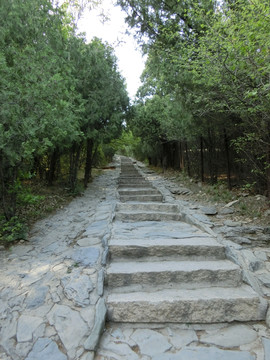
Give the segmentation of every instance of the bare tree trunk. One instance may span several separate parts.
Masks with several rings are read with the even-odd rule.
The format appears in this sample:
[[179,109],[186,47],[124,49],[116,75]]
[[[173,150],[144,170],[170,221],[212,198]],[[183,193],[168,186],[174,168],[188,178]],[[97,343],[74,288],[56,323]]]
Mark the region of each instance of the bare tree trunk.
[[92,165],[93,153],[92,155],[93,147],[93,140],[91,139],[87,139],[86,148],[86,159],[85,163],[84,182],[84,187],[87,188],[87,184],[89,183],[91,176]]
[[224,140],[225,150],[227,166],[227,179],[228,189],[230,190],[232,189],[231,180],[231,167],[230,160],[229,147],[229,143],[227,133],[225,127],[224,130]]
[[200,140],[200,161],[201,159],[200,163],[201,167],[200,165],[201,171],[201,181],[203,182],[205,181],[204,174],[204,157],[203,142],[203,138],[201,135]]

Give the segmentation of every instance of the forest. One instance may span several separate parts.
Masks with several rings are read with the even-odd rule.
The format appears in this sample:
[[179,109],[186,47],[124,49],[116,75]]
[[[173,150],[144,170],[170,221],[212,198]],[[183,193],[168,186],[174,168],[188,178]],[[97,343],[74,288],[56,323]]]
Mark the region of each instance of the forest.
[[229,189],[240,184],[248,189],[270,197],[270,17],[270,5],[268,0],[116,0],[126,14],[126,21],[133,31],[147,59],[142,81],[135,101],[131,104],[127,93],[125,81],[118,68],[117,61],[112,47],[96,38],[87,44],[83,34],[78,34],[75,18],[69,10],[70,6],[94,5],[95,1],[64,0],[60,3],[52,0],[1,0],[0,5],[0,88],[0,200],[1,204],[0,225],[8,230],[0,232],[10,234],[13,225],[20,227],[20,220],[17,216],[19,207],[39,201],[39,197],[32,195],[27,185],[32,179],[50,186],[60,179],[71,192],[76,193],[79,172],[85,189],[91,178],[91,169],[101,158],[110,159],[116,150],[131,155],[152,165],[176,169],[202,182],[226,181]]
[[146,157],[150,164],[178,169],[202,182],[209,182],[213,184],[220,180],[226,181],[229,189],[239,184],[253,191],[270,196],[270,48],[270,4],[268,0],[226,0],[222,1],[210,0],[118,0],[127,15],[126,19],[128,23],[136,32],[138,40],[148,57],[142,78],[143,84],[139,90],[137,99],[129,125],[134,135],[141,138],[141,145],[138,154],[142,159]]
[[117,61],[112,48],[98,39],[94,39],[88,45],[83,35],[78,34],[76,27],[76,20],[68,9],[70,1],[62,2],[61,6],[49,0],[3,0],[0,4],[1,21],[0,26],[0,67],[1,71],[0,122],[0,193],[2,212],[2,221],[13,221],[17,214],[18,205],[39,201],[37,197],[31,196],[25,185],[28,180],[34,178],[45,182],[49,187],[58,178],[64,174],[67,188],[74,193],[76,189],[79,169],[83,169],[83,181],[85,188],[91,177],[92,161],[99,151],[100,144],[105,144],[121,135],[125,115],[129,107],[129,100],[124,79],[118,70]]

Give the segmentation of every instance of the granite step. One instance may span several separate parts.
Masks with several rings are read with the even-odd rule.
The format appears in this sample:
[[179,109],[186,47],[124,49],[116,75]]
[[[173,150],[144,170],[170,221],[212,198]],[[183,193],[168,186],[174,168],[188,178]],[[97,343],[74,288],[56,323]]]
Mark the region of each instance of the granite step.
[[[133,212],[135,211],[131,211],[129,212],[117,212],[115,216],[115,220],[120,221],[126,222],[131,221],[129,222],[149,221],[181,221],[182,219],[181,214],[162,212],[141,211]],[[128,200],[131,201],[138,201],[137,197],[134,197],[134,200]],[[154,195],[152,195],[150,200],[148,201],[153,201],[153,199]],[[147,197],[143,196],[145,197],[145,201],[147,201]],[[125,201],[125,199],[119,198],[123,201]]]
[[204,260],[225,259],[225,248],[210,237],[195,237],[183,238],[159,238],[151,239],[147,238],[135,239],[112,239],[110,242],[110,257],[111,261],[117,260],[118,261],[124,261],[128,259],[135,259],[138,261],[143,261],[145,257],[151,257],[151,261],[159,261],[162,259],[177,259],[178,261],[185,260]]
[[124,195],[120,196],[120,201],[125,203],[126,202],[139,202],[137,201],[144,202],[162,202],[163,200],[163,199],[162,195],[147,195],[127,196]]
[[140,262],[133,261],[125,262],[114,262],[107,268],[106,281],[107,285],[112,288],[135,285],[133,284],[156,286],[161,284],[169,288],[173,287],[175,283],[176,285],[186,289],[190,289],[214,286],[221,284],[225,287],[235,287],[240,285],[241,281],[241,271],[238,266],[227,260],[219,260],[217,261],[168,261],[154,262],[150,261]]
[[243,285],[242,286],[229,288],[218,287],[202,288],[189,290],[179,289],[168,289],[151,292],[110,293],[107,299],[108,315],[108,320],[113,322],[134,323],[215,323],[222,322],[243,321],[241,322],[264,320],[267,308],[267,302],[261,298],[248,286]]
[[118,192],[120,196],[131,196],[148,195],[161,195],[161,194],[157,189],[153,188],[143,188],[139,189],[135,188],[137,189],[119,189]]
[[116,206],[116,211],[125,212],[125,211],[130,212],[135,211],[133,212],[144,211],[155,212],[159,212],[166,213],[164,212],[173,213],[179,213],[179,209],[177,205],[173,204],[163,203],[142,203],[138,202],[136,203],[132,203],[124,204],[118,203]]

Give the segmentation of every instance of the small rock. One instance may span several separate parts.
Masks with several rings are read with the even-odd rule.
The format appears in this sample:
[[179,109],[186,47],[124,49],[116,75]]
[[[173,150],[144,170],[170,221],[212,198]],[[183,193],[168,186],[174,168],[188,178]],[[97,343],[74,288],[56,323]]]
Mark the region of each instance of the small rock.
[[235,204],[239,202],[239,200],[235,200],[230,202],[223,207],[228,208]]
[[216,207],[212,206],[210,207],[203,207],[202,206],[201,211],[206,215],[212,216],[217,214],[218,212]]
[[240,226],[242,225],[241,222],[232,221],[230,220],[226,220],[225,222],[224,220],[224,224],[225,226],[234,227]]
[[230,208],[225,208],[225,207],[223,208],[218,212],[222,215],[226,215],[233,214],[235,212],[234,209]]

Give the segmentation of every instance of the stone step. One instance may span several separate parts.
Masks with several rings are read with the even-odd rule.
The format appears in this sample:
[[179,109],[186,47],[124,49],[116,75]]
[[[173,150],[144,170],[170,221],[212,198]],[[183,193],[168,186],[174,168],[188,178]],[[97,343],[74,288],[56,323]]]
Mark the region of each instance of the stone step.
[[[181,215],[180,214],[163,212],[139,211],[135,212],[129,211],[131,212],[117,212],[115,216],[115,220],[126,222],[128,221],[132,222],[147,221],[181,221],[182,219]],[[125,201],[138,201],[137,197],[134,197],[134,199],[127,199],[120,197],[120,200],[124,202]],[[154,194],[153,196],[152,194],[151,198],[152,199],[148,201],[153,201]],[[146,199],[143,201],[147,201],[147,196],[142,196]]]
[[142,189],[149,188],[153,188],[151,184],[145,181],[146,182],[134,183],[136,184],[124,183],[120,183],[118,184],[118,188],[132,189],[135,188],[144,188]]
[[243,285],[235,289],[235,287],[231,288],[215,287],[189,290],[177,289],[168,289],[151,292],[115,293],[109,294],[107,300],[108,316],[108,320],[115,322],[146,323],[211,323],[241,321],[242,322],[264,320],[267,308],[267,302],[261,298],[248,286]]
[[125,204],[117,203],[116,207],[116,211],[125,212],[125,211],[130,212],[134,211],[135,212],[142,211],[157,212],[161,212],[166,213],[164,212],[173,213],[179,213],[179,209],[177,205],[173,204],[163,203],[142,203],[139,202],[135,203]]
[[147,189],[141,188],[143,189],[124,189],[118,190],[119,194],[119,195],[128,196],[148,195],[161,195],[161,194],[158,190],[154,188]]
[[162,284],[170,288],[176,285],[186,289],[190,289],[222,285],[225,287],[235,287],[241,284],[241,271],[239,267],[230,261],[226,260],[220,260],[218,261],[180,261],[140,262],[133,261],[125,262],[114,262],[107,268],[106,282],[109,287],[113,288],[118,287],[129,286],[135,284],[155,286]]
[[111,260],[128,259],[136,259],[137,261],[141,261],[146,257],[151,257],[151,261],[160,261],[161,258],[166,258],[182,260],[202,260],[225,259],[225,250],[223,246],[217,243],[214,239],[207,237],[198,237],[194,236],[194,237],[178,239],[172,238],[159,238],[151,239],[147,238],[137,239],[111,239],[109,248]]
[[163,196],[161,195],[133,195],[135,196],[129,195],[122,195],[121,194],[120,199],[122,202],[162,202],[163,200]]

